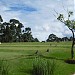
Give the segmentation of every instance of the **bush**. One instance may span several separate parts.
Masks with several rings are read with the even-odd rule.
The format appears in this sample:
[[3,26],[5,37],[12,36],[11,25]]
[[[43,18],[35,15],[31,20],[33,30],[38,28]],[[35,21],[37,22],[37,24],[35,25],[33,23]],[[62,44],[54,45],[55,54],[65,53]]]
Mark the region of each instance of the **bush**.
[[53,75],[54,73],[55,64],[54,61],[52,61],[41,59],[36,59],[33,64],[33,68],[32,75]]

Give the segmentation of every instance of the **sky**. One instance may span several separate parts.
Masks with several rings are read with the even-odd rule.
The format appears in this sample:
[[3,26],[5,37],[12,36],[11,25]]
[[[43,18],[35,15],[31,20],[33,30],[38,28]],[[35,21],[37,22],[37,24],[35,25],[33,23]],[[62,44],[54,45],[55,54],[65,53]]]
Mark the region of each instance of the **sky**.
[[[23,22],[24,27],[27,28],[25,27],[30,27],[32,30],[32,34],[34,38],[38,38],[41,41],[43,41],[47,39],[50,34],[54,34],[58,36],[59,37],[63,37],[68,36],[68,37],[72,35],[71,31],[63,24],[61,22],[57,21],[56,17],[57,17],[59,13],[63,13],[66,19],[67,17],[67,11],[75,11],[75,5],[74,7],[75,1],[75,0],[0,0],[0,14],[2,17],[4,21],[9,22],[10,19],[16,19],[20,21],[22,24]],[[75,19],[75,15],[71,17],[73,18],[71,19]]]

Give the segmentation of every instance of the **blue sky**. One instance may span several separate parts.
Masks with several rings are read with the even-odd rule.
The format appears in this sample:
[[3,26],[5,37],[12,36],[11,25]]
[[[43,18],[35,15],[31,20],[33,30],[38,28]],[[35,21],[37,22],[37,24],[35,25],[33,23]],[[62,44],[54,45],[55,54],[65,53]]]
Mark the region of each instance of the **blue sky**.
[[[57,21],[55,16],[53,15],[58,15],[54,12],[56,11],[56,12],[65,14],[65,17],[67,17],[66,15],[68,10],[73,11],[75,11],[74,6],[75,0],[0,0],[0,15],[2,15],[3,19],[8,22],[9,20],[13,18],[17,19],[24,24],[25,27],[31,27],[32,31],[32,35],[35,37],[37,37],[40,41],[45,40],[47,39],[49,34],[53,33],[57,35],[58,37],[71,36],[71,33],[69,29],[63,24]],[[74,17],[75,16],[71,17],[74,18]]]

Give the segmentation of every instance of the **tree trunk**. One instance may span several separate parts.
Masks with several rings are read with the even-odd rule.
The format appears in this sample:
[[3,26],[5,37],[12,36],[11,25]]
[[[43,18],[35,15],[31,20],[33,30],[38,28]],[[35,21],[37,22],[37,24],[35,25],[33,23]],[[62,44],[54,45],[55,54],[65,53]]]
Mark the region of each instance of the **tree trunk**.
[[71,59],[75,58],[74,57],[74,49],[73,51],[74,43],[74,34],[73,30],[71,30],[73,35],[72,43],[71,52]]

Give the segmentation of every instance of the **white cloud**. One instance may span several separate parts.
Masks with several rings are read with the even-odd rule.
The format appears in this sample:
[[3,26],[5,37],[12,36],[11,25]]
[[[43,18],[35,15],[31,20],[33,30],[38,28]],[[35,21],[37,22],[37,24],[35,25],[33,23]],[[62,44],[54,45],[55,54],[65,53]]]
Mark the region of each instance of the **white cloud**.
[[48,24],[44,24],[43,26],[43,30],[48,31],[50,30],[50,25]]

